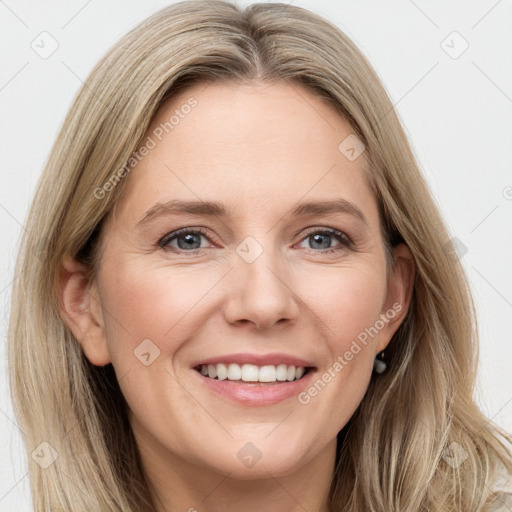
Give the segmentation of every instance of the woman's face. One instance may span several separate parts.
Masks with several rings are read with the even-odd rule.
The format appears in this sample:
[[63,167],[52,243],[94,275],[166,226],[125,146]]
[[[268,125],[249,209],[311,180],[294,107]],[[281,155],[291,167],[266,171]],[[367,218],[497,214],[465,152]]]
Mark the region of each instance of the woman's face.
[[145,137],[146,154],[128,176],[125,191],[104,227],[101,267],[89,294],[97,328],[81,339],[85,353],[95,365],[112,362],[121,388],[129,405],[131,422],[144,459],[157,464],[172,461],[174,468],[190,464],[245,479],[291,474],[308,462],[333,459],[336,437],[361,402],[371,378],[374,356],[384,349],[405,314],[407,295],[404,273],[386,275],[386,262],[377,205],[362,172],[364,152],[347,122],[302,86],[283,83],[269,85],[201,84],[183,91],[162,106]]

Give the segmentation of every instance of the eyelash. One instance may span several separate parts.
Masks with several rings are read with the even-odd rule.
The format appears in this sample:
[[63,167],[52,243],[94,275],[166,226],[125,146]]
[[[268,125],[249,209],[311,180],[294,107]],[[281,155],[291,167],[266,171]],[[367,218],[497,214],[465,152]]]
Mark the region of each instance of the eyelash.
[[[340,242],[341,246],[333,249],[308,249],[308,252],[311,251],[316,254],[334,253],[345,250],[353,245],[352,240],[344,233],[333,228],[313,228],[312,230],[308,231],[300,241],[302,241],[314,234],[327,234],[336,239]],[[207,231],[201,228],[182,228],[166,235],[157,242],[158,246],[164,249],[169,248],[168,244],[175,239],[186,234],[201,234],[210,241]],[[182,249],[170,248],[171,251],[178,253],[196,254],[205,249],[198,249],[187,251]]]

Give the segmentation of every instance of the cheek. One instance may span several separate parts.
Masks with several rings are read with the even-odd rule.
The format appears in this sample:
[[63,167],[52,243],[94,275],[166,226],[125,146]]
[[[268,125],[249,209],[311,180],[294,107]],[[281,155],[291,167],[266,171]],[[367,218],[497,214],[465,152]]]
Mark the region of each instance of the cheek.
[[331,344],[332,348],[344,349],[345,345],[374,324],[379,317],[386,297],[386,288],[385,269],[376,266],[370,262],[363,261],[362,264],[335,269],[331,268],[316,270],[300,282],[300,295],[317,316],[326,325],[325,333]]
[[201,300],[219,279],[214,272],[193,271],[184,266],[177,268],[155,267],[150,268],[132,263],[118,263],[112,277],[106,276],[102,293],[106,311],[107,336],[110,350],[115,353],[124,352],[129,348],[134,349],[143,339],[150,339],[158,346],[172,354],[172,340],[177,339],[177,332],[182,337],[186,337],[187,326],[194,325],[193,319],[201,312]]
[[[321,442],[333,437],[348,421],[359,405],[367,389],[372,373],[374,357],[374,345],[380,333],[372,329],[379,320],[385,298],[386,288],[385,273],[370,264],[357,267],[338,269],[335,273],[330,268],[329,279],[321,279],[319,274],[312,275],[308,286],[303,289],[303,298],[308,297],[310,306],[314,311],[318,327],[322,332],[326,348],[322,366],[315,381],[298,398],[309,417],[325,418],[324,427],[321,434],[316,434]],[[329,285],[319,289],[319,283],[325,283]],[[315,281],[317,286],[313,287]]]
[[[176,377],[173,366],[177,352],[197,331],[205,321],[203,303],[206,299],[205,295],[220,278],[214,271],[194,272],[184,266],[172,268],[163,266],[148,266],[140,264],[134,257],[134,261],[116,261],[114,266],[105,263],[101,289],[108,346],[119,384],[132,412],[148,426],[178,424],[181,413],[193,421],[201,419],[201,412],[190,395],[186,393]],[[179,432],[174,435],[174,445],[178,445]],[[161,404],[172,404],[172,407],[163,408]],[[115,267],[115,272],[107,272]]]
[[[172,356],[184,341],[193,337],[193,333],[222,305],[214,289],[224,276],[226,268],[207,265],[201,268],[192,264],[148,266],[140,263],[141,257],[104,264],[102,296],[105,306],[105,318],[109,348],[114,363],[133,355],[134,351],[143,340],[149,339],[167,355]],[[322,266],[308,265],[309,269],[297,268],[288,274],[289,286],[306,306],[313,314],[311,321],[329,343],[331,351],[339,353],[347,350],[346,346],[362,332],[373,325],[378,318],[386,294],[385,269],[371,260],[362,258],[356,264],[336,267],[332,265]],[[224,282],[220,288],[229,289],[229,282]]]

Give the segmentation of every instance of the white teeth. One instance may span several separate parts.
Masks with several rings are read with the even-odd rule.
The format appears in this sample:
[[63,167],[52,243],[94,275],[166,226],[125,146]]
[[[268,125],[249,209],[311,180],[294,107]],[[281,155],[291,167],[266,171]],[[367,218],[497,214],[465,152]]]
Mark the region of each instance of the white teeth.
[[208,376],[211,378],[215,378],[217,375],[216,365],[214,365],[210,364],[209,366],[208,364]]
[[276,367],[273,365],[265,365],[267,366],[262,366],[259,370],[259,379],[257,379],[261,382],[274,382],[277,380],[276,371]]
[[244,364],[241,369],[241,378],[243,381],[250,382],[257,382],[259,378],[259,371],[258,366],[250,364]]
[[281,364],[276,366],[272,365],[259,366],[251,364],[245,364],[241,366],[233,363],[229,364],[224,364],[220,363],[218,364],[201,365],[199,370],[202,375],[215,379],[237,381],[241,380],[247,382],[262,382],[267,383],[281,381],[279,382],[298,380],[305,374],[305,367],[296,367],[292,365]]
[[217,378],[220,380],[225,380],[227,377],[228,379],[229,372],[228,368],[223,364],[219,364],[217,365],[216,366],[217,374]]
[[235,364],[229,364],[227,372],[227,376],[228,380],[241,380],[242,375],[242,371],[239,365]]
[[288,368],[286,364],[281,364],[276,367],[276,377],[278,381],[286,381],[287,379]]

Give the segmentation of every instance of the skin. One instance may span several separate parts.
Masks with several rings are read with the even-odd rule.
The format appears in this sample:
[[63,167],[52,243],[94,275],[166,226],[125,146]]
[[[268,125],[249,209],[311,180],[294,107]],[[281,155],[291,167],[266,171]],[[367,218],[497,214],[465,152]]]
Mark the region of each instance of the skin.
[[[85,282],[82,267],[72,259],[64,260],[61,275],[63,316],[92,364],[112,364],[130,408],[131,423],[159,510],[258,511],[328,511],[327,497],[335,460],[336,436],[356,410],[368,386],[376,354],[385,349],[409,308],[414,269],[410,252],[403,244],[394,249],[395,267],[388,277],[377,204],[362,172],[364,155],[351,162],[337,147],[353,130],[336,112],[301,86],[281,82],[272,84],[198,84],[165,102],[148,131],[148,135],[193,96],[199,103],[129,174],[126,189],[102,230],[103,250],[99,271],[93,282]],[[328,385],[305,405],[296,396],[270,406],[246,406],[216,395],[199,382],[190,364],[197,359],[238,352],[282,352],[313,361],[320,378],[348,349],[355,338],[396,304],[402,308],[344,367]],[[226,218],[191,215],[160,215],[138,227],[138,223],[154,204],[174,199],[223,202],[233,213]],[[366,223],[347,212],[299,217],[288,213],[299,202],[344,198],[364,213]],[[166,249],[157,245],[162,236],[184,227],[207,229],[207,237],[197,234],[198,253],[175,240]],[[161,354],[147,367],[133,353],[143,339],[151,339]],[[256,240],[264,252],[250,264],[235,251],[248,236]],[[236,453],[250,441],[262,455],[252,468],[241,463]],[[347,234],[353,242],[346,246],[332,235],[317,243],[311,235],[332,228]]]

